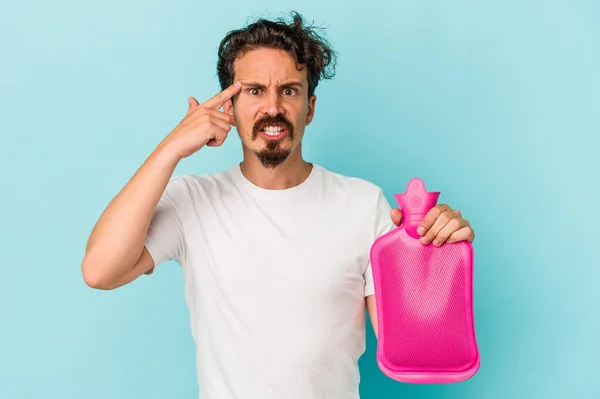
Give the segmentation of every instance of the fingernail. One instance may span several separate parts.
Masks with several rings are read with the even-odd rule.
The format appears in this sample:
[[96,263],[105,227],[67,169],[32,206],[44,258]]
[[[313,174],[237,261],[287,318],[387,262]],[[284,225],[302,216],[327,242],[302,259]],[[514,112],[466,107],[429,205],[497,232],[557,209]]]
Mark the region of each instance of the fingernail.
[[234,86],[238,87],[241,86],[241,82],[240,81],[236,81],[238,82],[235,82]]
[[433,241],[433,245],[435,246],[439,246],[440,242],[436,239]]
[[423,227],[419,227],[417,232],[418,232],[419,235],[423,235],[425,231],[425,228]]
[[423,237],[422,236],[421,241],[423,244],[427,244],[429,241],[427,237]]

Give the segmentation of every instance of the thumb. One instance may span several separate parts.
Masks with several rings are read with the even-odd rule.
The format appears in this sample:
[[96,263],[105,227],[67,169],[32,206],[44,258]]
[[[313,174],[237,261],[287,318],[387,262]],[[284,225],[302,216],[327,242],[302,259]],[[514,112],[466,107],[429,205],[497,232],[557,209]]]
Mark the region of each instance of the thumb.
[[188,114],[199,105],[198,101],[193,97],[188,97],[188,104],[189,106],[187,114]]
[[393,222],[396,226],[399,226],[401,224],[403,217],[403,215],[400,209],[396,208],[393,208],[390,213],[391,218]]

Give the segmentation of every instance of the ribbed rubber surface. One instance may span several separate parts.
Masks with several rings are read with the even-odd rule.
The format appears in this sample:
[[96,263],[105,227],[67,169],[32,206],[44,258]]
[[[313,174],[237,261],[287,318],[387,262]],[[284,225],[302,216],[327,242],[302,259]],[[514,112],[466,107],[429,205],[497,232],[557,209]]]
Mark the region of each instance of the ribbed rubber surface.
[[406,247],[388,246],[379,252],[380,262],[398,267],[388,267],[381,270],[382,297],[381,302],[382,310],[386,316],[383,320],[386,337],[388,341],[384,349],[386,359],[392,363],[415,369],[430,369],[462,368],[469,360],[471,355],[468,340],[465,303],[465,266],[459,247],[453,246],[438,248],[427,246],[416,247],[408,251]]

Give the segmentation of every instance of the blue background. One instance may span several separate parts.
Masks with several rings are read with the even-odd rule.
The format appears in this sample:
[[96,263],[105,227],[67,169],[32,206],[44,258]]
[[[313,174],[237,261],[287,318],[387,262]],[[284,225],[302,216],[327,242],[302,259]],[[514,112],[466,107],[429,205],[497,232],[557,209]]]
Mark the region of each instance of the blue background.
[[[437,386],[409,386],[384,377],[375,364],[375,340],[369,326],[368,350],[361,360],[362,398],[600,398],[599,358],[600,354],[599,232],[600,4],[596,1],[371,1],[349,6],[346,1],[305,1],[297,11],[326,29],[326,36],[340,55],[336,78],[319,84],[316,117],[305,138],[304,157],[343,174],[359,176],[382,186],[390,202],[414,175],[424,179],[428,189],[443,192],[439,200],[461,210],[476,232],[475,316],[482,363],[480,371],[465,383]],[[0,10],[0,159],[1,183],[0,398],[194,398],[197,394],[194,345],[191,337],[180,268],[174,262],[117,290],[106,292],[87,288],[79,270],[88,234],[102,211],[164,136],[182,119],[190,95],[202,101],[219,91],[215,72],[217,44],[226,33],[260,16],[277,17],[299,4],[291,1],[265,1],[257,8],[238,0],[226,2],[113,0],[88,2],[31,0],[4,2]],[[175,173],[213,173],[241,160],[240,142],[234,131],[223,147],[205,149],[181,163]]]

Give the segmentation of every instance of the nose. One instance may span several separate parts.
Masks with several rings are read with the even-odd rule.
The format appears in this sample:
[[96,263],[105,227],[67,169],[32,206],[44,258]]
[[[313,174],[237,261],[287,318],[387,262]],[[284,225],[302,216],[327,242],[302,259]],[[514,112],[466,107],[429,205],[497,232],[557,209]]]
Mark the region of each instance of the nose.
[[281,104],[281,99],[279,95],[276,91],[270,91],[266,97],[265,95],[265,99],[262,111],[263,113],[273,117],[277,116],[279,114],[283,114],[284,110]]

